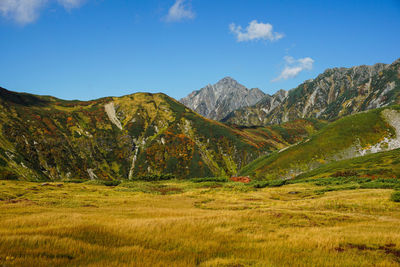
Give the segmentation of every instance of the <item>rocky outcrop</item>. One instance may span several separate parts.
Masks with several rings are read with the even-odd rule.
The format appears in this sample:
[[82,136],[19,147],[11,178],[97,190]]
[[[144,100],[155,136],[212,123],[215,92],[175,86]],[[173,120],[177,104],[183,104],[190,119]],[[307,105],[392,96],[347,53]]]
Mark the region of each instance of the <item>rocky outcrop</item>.
[[234,111],[230,113],[224,118],[221,121],[230,123],[238,125],[249,126],[260,125],[264,125],[264,119],[266,114],[269,114],[282,104],[283,101],[287,98],[288,92],[284,90],[280,90],[273,95],[267,95],[253,106],[245,107]]
[[263,92],[256,88],[248,89],[230,77],[226,77],[213,85],[209,85],[197,91],[193,92],[186,97],[181,99],[180,102],[200,114],[208,118],[216,120],[221,120],[234,110],[244,107],[250,106],[255,104],[265,96]]
[[242,108],[227,115],[222,121],[229,123],[248,126],[272,124],[280,123],[299,118],[315,118],[327,120],[334,120],[341,117],[363,111],[376,108],[383,107],[393,104],[400,103],[400,58],[390,65],[378,63],[372,66],[360,66],[349,68],[338,68],[328,69],[323,73],[314,79],[308,80],[286,93],[280,91],[277,93],[280,98],[267,95],[259,102],[252,106]]

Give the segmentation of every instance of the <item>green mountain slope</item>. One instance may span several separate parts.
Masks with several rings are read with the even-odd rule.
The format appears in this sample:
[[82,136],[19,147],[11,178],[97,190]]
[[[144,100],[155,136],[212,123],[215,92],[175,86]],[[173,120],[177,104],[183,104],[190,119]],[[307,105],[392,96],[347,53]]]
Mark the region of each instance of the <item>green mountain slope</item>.
[[296,178],[312,178],[329,177],[333,175],[348,174],[352,175],[382,178],[395,178],[400,177],[400,149],[396,149],[394,150],[381,152],[377,153],[340,161],[329,163],[310,171],[297,176]]
[[274,128],[246,129],[230,127],[218,122],[207,119],[195,113],[175,100],[163,94],[139,93],[121,97],[111,97],[90,101],[66,101],[48,96],[38,96],[13,92],[0,88],[0,175],[7,179],[27,179],[31,180],[56,179],[131,179],[145,175],[153,174],[158,175],[170,173],[179,178],[219,175],[233,175],[243,166],[263,154],[280,149],[301,140],[317,129],[320,123],[316,121],[301,121]]
[[395,149],[400,147],[400,106],[394,106],[389,108],[381,108],[349,116],[327,125],[309,139],[304,141],[299,144],[269,155],[261,157],[243,168],[240,173],[244,175],[249,175],[258,179],[273,179],[282,178],[286,179],[295,177],[300,174],[317,168],[325,164],[341,160],[353,158],[382,151]]

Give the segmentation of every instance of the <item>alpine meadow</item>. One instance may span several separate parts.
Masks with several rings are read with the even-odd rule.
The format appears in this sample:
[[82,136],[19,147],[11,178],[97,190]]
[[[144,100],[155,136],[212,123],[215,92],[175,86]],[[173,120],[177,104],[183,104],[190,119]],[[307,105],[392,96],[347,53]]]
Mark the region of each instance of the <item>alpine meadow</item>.
[[0,0],[0,59],[0,212],[0,266],[202,266],[206,267],[285,266],[400,266],[400,61],[398,47],[400,40],[400,6],[398,1],[334,1],[330,2],[266,1],[153,0],[145,1],[45,0]]

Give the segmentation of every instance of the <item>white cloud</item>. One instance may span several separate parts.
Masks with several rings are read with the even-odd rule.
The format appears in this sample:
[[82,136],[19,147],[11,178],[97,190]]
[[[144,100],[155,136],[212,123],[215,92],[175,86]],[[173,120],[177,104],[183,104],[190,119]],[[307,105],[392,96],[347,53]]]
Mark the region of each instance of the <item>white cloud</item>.
[[6,18],[13,20],[19,24],[23,25],[31,23],[35,21],[39,18],[41,10],[50,2],[56,2],[61,5],[68,10],[79,7],[82,5],[85,0],[0,0],[0,15]]
[[39,16],[41,8],[46,4],[47,0],[0,0],[0,12],[2,16],[15,20],[18,24],[27,24],[32,22],[36,20]]
[[239,42],[255,40],[266,40],[273,41],[281,39],[284,35],[282,33],[278,33],[273,31],[273,27],[271,24],[267,23],[261,23],[263,22],[258,23],[257,20],[252,20],[243,32],[242,26],[238,26],[233,23],[228,27],[230,27],[230,31],[236,35],[238,43]]
[[195,18],[195,14],[188,5],[185,5],[185,0],[176,0],[176,1],[172,7],[170,8],[168,13],[165,19],[168,22],[175,22],[180,21],[184,19],[193,19]]
[[298,74],[304,70],[311,70],[313,66],[314,61],[312,58],[308,57],[304,58],[296,59],[290,56],[285,56],[284,58],[286,63],[285,67],[279,76],[272,81],[275,82],[281,80],[285,80],[296,77]]

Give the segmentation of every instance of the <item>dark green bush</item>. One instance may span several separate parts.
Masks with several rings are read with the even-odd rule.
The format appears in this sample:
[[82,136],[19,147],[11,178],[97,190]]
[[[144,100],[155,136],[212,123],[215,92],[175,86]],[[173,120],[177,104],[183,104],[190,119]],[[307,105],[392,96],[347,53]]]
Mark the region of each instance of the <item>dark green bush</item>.
[[400,191],[396,191],[394,192],[393,192],[391,196],[391,200],[394,202],[400,202]]
[[106,186],[118,186],[121,182],[122,181],[114,180],[112,181],[105,181],[104,184]]
[[135,180],[144,181],[155,181],[168,180],[173,179],[176,177],[172,174],[159,174],[161,175],[156,174],[152,174],[150,175],[146,175],[140,176],[135,178]]
[[64,183],[82,183],[87,181],[88,180],[80,179],[70,179],[68,180],[63,180]]
[[16,173],[5,170],[4,170],[0,172],[0,180],[18,180],[19,176]]
[[258,181],[256,182],[255,182],[252,184],[254,188],[264,188],[269,186],[269,181]]
[[5,167],[7,166],[7,162],[1,158],[0,159],[0,166]]
[[277,179],[278,180],[262,181],[257,181],[252,183],[252,186],[255,188],[275,187],[279,187],[284,185],[288,183],[288,181],[287,180]]
[[285,185],[287,182],[287,180],[272,180],[271,182],[270,180],[269,186],[272,187],[279,187]]
[[332,175],[334,177],[351,177],[358,176],[358,173],[356,171],[350,170],[346,170],[348,171],[339,171]]
[[224,177],[204,177],[202,178],[194,178],[189,180],[193,182],[195,183],[208,182],[227,182],[229,181],[228,178]]

